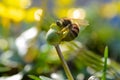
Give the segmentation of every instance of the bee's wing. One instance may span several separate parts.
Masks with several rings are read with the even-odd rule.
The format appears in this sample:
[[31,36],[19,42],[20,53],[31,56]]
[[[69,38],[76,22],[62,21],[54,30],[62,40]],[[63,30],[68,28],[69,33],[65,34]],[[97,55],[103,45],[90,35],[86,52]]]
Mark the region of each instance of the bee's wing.
[[72,21],[80,26],[88,26],[89,24],[87,20],[77,19],[71,19]]
[[79,20],[78,22],[79,26],[88,26],[89,24],[87,20]]

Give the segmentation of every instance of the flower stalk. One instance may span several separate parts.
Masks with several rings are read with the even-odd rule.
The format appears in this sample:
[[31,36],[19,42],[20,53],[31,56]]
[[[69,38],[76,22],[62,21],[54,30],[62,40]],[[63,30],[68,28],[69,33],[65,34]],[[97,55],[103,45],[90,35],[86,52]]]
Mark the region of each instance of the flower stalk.
[[59,45],[57,44],[56,46],[55,44],[55,48],[60,59],[63,67],[68,78],[68,80],[74,80],[74,79],[67,64],[64,58],[60,49]]

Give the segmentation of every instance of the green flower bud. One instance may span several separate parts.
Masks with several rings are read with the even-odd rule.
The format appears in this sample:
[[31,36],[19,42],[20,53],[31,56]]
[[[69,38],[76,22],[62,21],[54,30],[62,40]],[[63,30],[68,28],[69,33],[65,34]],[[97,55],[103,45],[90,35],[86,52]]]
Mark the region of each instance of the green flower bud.
[[59,27],[57,25],[53,24],[50,26],[50,28],[46,35],[46,39],[48,43],[52,45],[56,45],[60,43],[62,38],[62,36],[59,32],[58,34],[59,30]]

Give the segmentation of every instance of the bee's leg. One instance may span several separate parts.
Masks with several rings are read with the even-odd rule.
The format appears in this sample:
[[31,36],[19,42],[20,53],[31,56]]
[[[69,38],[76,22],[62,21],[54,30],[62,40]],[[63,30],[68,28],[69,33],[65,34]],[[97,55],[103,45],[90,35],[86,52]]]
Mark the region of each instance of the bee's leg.
[[65,27],[59,32],[62,34],[62,39],[66,37],[69,32],[69,26],[71,25],[69,25]]
[[70,24],[68,25],[61,30],[62,33],[63,31],[63,33],[68,30],[69,30]]
[[59,34],[62,38],[61,39],[65,38],[67,35],[69,31],[67,28],[66,30],[57,32],[57,34]]

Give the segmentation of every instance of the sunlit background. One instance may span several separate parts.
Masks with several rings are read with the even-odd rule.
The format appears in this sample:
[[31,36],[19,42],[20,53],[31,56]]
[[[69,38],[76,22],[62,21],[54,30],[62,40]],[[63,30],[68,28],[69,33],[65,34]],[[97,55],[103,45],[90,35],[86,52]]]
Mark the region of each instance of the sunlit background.
[[46,41],[45,37],[46,33],[49,29],[51,24],[55,22],[58,19],[67,17],[72,18],[86,20],[90,23],[87,27],[80,28],[80,32],[77,38],[70,42],[64,42],[60,45],[64,56],[66,60],[75,79],[76,80],[87,80],[91,76],[95,76],[99,78],[101,77],[103,68],[103,61],[104,49],[107,45],[109,49],[108,69],[107,76],[107,80],[120,80],[120,0],[0,0],[0,80],[33,80],[28,75],[34,75],[38,77],[42,75],[50,78],[56,80],[64,80],[67,78],[65,74],[59,59],[55,50],[53,46],[49,45]]

